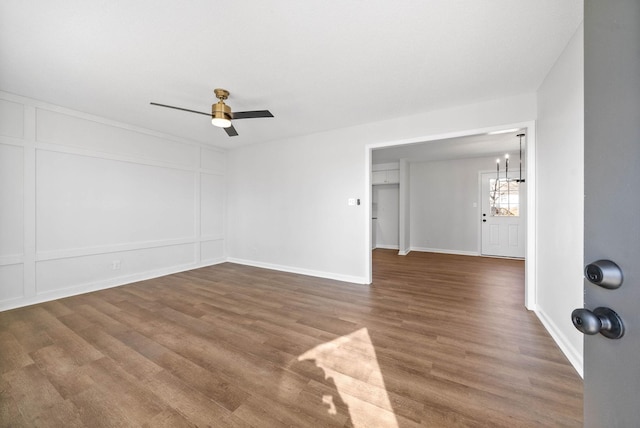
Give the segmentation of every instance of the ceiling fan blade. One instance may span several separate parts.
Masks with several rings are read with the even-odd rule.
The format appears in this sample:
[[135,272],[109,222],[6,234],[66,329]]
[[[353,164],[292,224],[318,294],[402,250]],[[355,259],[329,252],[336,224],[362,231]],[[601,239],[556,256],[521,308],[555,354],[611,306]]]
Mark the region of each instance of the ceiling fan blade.
[[211,113],[206,113],[192,110],[184,108],[166,105],[152,102],[149,104],[156,106],[158,106],[168,108],[190,112],[205,115],[211,117]]
[[235,128],[232,125],[226,128],[223,128],[228,135],[229,137],[238,136],[238,134]]
[[272,113],[267,110],[259,110],[257,111],[232,112],[233,119],[260,118],[263,118],[274,117]]

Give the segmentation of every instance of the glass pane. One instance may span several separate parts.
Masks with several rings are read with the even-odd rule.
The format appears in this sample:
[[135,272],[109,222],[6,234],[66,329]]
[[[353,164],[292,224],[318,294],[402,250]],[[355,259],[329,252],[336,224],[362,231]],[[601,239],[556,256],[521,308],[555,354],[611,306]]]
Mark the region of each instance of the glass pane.
[[516,180],[500,178],[501,179],[490,179],[490,216],[519,216],[519,184]]

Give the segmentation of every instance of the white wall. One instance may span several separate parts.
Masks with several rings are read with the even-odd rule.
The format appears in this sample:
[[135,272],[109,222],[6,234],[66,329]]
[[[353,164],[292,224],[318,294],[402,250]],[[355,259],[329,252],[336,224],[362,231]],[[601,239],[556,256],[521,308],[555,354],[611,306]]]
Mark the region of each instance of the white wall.
[[582,374],[583,337],[572,325],[570,315],[573,309],[583,306],[583,287],[582,272],[583,268],[584,128],[584,80],[583,29],[582,24],[545,79],[538,92],[537,185],[537,205],[538,232],[537,255],[538,259],[536,276],[538,284],[536,300],[537,313],[578,371]]
[[[481,202],[479,198],[479,171],[492,171],[495,166],[496,156],[490,157],[460,159],[426,162],[412,162],[410,170],[410,198],[411,250],[416,251],[426,251],[473,255],[478,253]],[[511,159],[518,159],[518,153],[510,153]],[[517,145],[516,139],[513,145]]]
[[225,153],[173,137],[133,127],[9,94],[0,92],[0,310],[11,308],[219,262],[225,260]]
[[399,184],[387,184],[385,185],[374,185],[372,190],[373,204],[373,217],[377,217],[375,237],[376,236],[375,248],[399,249]]
[[410,251],[411,229],[410,224],[410,209],[411,205],[410,198],[410,193],[411,189],[410,182],[410,162],[406,159],[401,159],[399,163],[400,169],[399,200],[399,255],[407,255]]
[[[363,283],[369,279],[370,228],[370,186],[369,175],[371,147],[393,143],[418,142],[431,136],[454,136],[450,134],[531,121],[536,117],[536,99],[534,93],[441,110],[312,135],[256,144],[235,149],[228,153],[229,206],[228,253],[232,261]],[[347,206],[348,198],[361,198],[361,206]]]
[[[327,141],[323,144],[317,144],[313,137],[304,137],[297,140],[256,144],[236,149],[229,153],[228,176],[229,183],[228,252],[230,261],[320,276],[324,276],[361,283],[362,246],[368,241],[369,230],[364,237],[363,218],[365,204],[370,204],[369,191],[364,191],[364,161],[354,165],[354,160],[364,157],[362,146],[352,144],[342,145],[337,141]],[[360,198],[361,205],[348,206],[348,198]]]

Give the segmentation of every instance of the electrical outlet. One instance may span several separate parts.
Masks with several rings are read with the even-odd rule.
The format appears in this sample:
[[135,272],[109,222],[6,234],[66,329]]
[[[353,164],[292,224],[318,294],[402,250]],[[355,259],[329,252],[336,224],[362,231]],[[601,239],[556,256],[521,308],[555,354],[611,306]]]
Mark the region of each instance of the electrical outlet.
[[355,206],[356,204],[356,199],[354,198],[349,198],[348,201],[348,205],[351,206]]
[[112,260],[111,269],[114,270],[119,270],[121,267],[121,261],[119,260],[114,260],[113,262]]

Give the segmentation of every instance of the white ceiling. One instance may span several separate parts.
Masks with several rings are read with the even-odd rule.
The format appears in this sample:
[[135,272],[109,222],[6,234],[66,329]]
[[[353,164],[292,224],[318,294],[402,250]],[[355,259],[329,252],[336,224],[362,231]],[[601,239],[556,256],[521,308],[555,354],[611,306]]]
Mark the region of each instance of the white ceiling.
[[[372,150],[372,164],[396,162],[401,159],[408,159],[413,162],[437,161],[442,160],[496,156],[502,157],[505,153],[517,154],[520,148],[518,134],[527,132],[525,130],[520,130],[495,135],[483,134],[417,143]],[[526,147],[526,135],[522,140],[522,149],[524,155]],[[488,168],[494,167],[494,164],[487,164]]]
[[[281,0],[272,1],[164,0],[1,0],[0,5],[0,90],[17,94],[225,148],[323,131],[453,106],[535,91],[582,20],[583,0],[369,0],[315,1]],[[148,105],[152,101],[207,112],[214,101],[213,88],[224,87],[232,93],[228,103],[235,111],[269,109],[276,118],[244,120],[233,123],[241,136],[230,138],[203,116]]]

